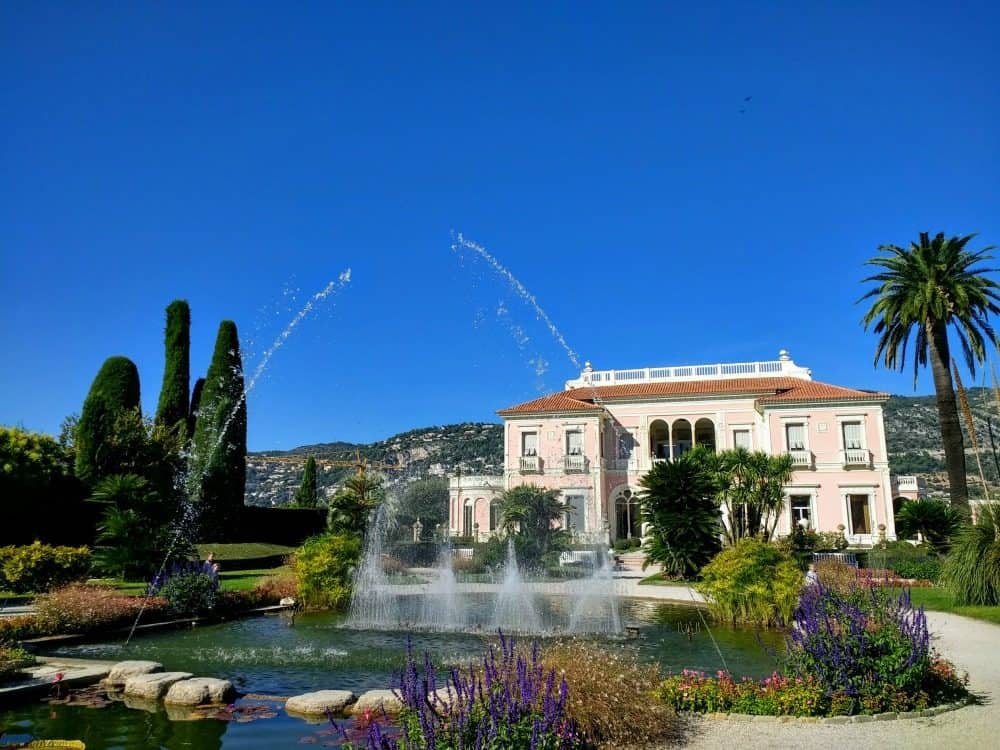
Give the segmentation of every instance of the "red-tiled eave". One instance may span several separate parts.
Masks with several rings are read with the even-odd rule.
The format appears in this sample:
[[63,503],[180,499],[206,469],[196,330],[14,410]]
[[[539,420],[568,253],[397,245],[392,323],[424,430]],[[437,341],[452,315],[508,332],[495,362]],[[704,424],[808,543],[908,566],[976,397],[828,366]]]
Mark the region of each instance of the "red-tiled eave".
[[772,395],[759,398],[758,403],[763,405],[775,403],[792,402],[837,401],[887,401],[891,394],[883,392],[848,388],[814,381],[798,381],[797,387],[780,391]]
[[857,401],[884,401],[890,396],[886,393],[853,389],[824,383],[793,378],[738,378],[731,379],[645,383],[572,389],[499,410],[501,416],[538,413],[594,411],[600,408],[595,402],[682,397],[713,396],[755,396],[758,405],[791,402]]
[[498,410],[498,414],[502,416],[537,413],[586,412],[597,412],[602,410],[593,403],[574,398],[564,391],[512,406],[505,409]]

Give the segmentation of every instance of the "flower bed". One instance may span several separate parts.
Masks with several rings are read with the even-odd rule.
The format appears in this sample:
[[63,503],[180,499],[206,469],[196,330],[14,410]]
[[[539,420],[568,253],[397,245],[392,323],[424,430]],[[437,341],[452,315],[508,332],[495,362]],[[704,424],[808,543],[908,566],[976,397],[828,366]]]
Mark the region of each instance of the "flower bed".
[[486,750],[583,750],[588,746],[567,714],[568,688],[565,679],[557,679],[555,671],[544,667],[536,643],[527,653],[516,648],[514,640],[501,635],[499,646],[489,650],[479,664],[463,669],[454,668],[440,685],[429,656],[425,655],[422,665],[416,662],[410,649],[397,692],[403,707],[396,721],[374,715],[363,715],[364,737],[359,739],[334,721],[334,726],[341,731],[347,748],[370,750],[458,750],[475,747]]
[[908,592],[889,592],[871,585],[858,585],[843,593],[818,585],[805,589],[796,608],[781,669],[765,680],[737,679],[722,671],[713,677],[687,670],[664,681],[657,692],[661,699],[678,710],[698,712],[729,712],[755,715],[812,717],[911,712],[968,699],[967,678],[958,674],[952,665],[931,650],[924,610],[913,609]]

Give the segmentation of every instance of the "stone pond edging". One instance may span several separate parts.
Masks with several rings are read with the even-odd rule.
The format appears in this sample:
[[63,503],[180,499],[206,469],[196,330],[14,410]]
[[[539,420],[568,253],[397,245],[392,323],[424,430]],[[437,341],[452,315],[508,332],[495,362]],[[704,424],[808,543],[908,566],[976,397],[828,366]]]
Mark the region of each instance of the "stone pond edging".
[[718,712],[714,713],[680,712],[685,717],[698,717],[713,721],[726,721],[746,723],[774,723],[800,725],[835,725],[858,724],[876,721],[890,721],[933,717],[951,711],[955,711],[972,704],[971,699],[909,712],[888,712],[876,714],[862,714],[846,716],[818,717],[805,717],[743,714]]

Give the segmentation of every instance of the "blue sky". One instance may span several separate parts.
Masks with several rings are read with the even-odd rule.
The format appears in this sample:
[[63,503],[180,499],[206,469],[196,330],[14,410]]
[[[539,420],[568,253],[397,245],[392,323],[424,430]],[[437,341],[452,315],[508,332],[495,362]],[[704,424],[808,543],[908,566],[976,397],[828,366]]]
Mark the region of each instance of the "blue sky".
[[[103,358],[122,353],[139,364],[145,407],[154,409],[162,375],[163,308],[176,297],[189,299],[193,311],[192,370],[205,372],[219,319],[238,321],[249,370],[312,294],[350,267],[352,282],[307,317],[274,357],[249,400],[251,450],[338,439],[371,440],[417,426],[493,418],[495,409],[559,387],[576,369],[534,313],[484,264],[450,250],[452,229],[483,244],[532,291],[572,348],[599,368],[770,359],[784,346],[820,380],[912,394],[911,376],[872,369],[873,337],[859,326],[862,262],[882,243],[906,244],[922,230],[980,234],[979,244],[1000,244],[1000,55],[996,4],[862,3],[803,4],[622,3],[373,4],[194,3],[7,3],[0,12],[0,311],[0,422],[51,432],[80,405]],[[924,374],[917,392],[933,388]]]

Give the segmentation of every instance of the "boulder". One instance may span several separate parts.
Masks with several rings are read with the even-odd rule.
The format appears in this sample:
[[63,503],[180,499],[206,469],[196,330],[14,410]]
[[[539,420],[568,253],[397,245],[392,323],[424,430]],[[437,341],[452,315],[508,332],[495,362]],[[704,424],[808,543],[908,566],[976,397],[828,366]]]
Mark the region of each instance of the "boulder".
[[369,710],[378,713],[384,712],[388,714],[394,714],[399,713],[403,706],[401,701],[395,694],[393,690],[385,689],[368,690],[360,696],[351,708],[351,713],[357,714]]
[[180,681],[193,677],[192,673],[182,672],[162,672],[135,676],[129,678],[124,687],[125,696],[150,700],[160,700],[171,686]]
[[144,711],[152,714],[156,714],[160,711],[161,705],[158,701],[139,697],[125,695],[121,695],[121,701],[128,709]]
[[339,713],[343,712],[345,708],[357,699],[352,692],[344,690],[320,690],[288,698],[285,705],[286,713],[309,717],[325,716],[327,712]]
[[122,688],[129,678],[140,675],[144,675],[163,671],[163,665],[157,662],[140,660],[129,660],[117,663],[111,669],[107,676],[102,682],[103,686],[111,688]]
[[182,680],[171,685],[165,694],[164,702],[168,704],[187,706],[196,706],[204,704],[219,704],[227,702],[234,692],[231,682],[221,679],[202,677],[196,677],[191,679]]

